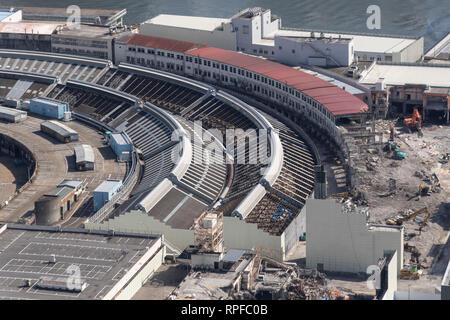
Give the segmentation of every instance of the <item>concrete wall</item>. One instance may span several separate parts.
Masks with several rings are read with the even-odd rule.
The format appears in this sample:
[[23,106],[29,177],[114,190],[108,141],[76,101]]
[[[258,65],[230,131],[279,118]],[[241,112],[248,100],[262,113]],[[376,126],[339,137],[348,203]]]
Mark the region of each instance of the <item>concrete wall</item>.
[[394,252],[390,260],[385,268],[387,268],[387,288],[382,300],[394,300],[394,296],[396,291],[397,291],[397,276],[398,272],[397,263],[396,263],[398,258],[397,256],[397,252]]
[[102,230],[109,230],[129,232],[144,234],[163,234],[165,239],[182,251],[189,245],[194,245],[194,231],[192,230],[174,229],[160,221],[155,219],[147,214],[137,211],[131,211],[101,223],[87,223],[85,226],[86,229]]
[[431,293],[412,292],[404,291],[396,291],[394,294],[394,300],[440,300],[440,295]]
[[155,273],[164,262],[165,250],[163,246],[147,263],[134,277],[120,292],[115,298],[115,300],[130,300],[150,277]]
[[327,39],[319,39],[308,41],[297,41],[293,38],[277,36],[275,39],[275,59],[281,63],[295,66],[303,64],[310,64],[308,58],[313,57],[325,57],[327,61],[327,66],[349,66],[353,61],[353,55],[351,55],[353,44],[353,40],[331,41]]
[[300,238],[306,231],[306,211],[304,206],[298,216],[292,220],[288,227],[287,227],[283,233],[285,246],[285,250],[286,254],[296,245]]
[[136,292],[141,288],[146,279],[148,279],[161,265],[164,261],[165,252],[165,248],[162,243],[162,238],[159,238],[147,251],[126,273],[105,295],[101,300],[126,300],[131,299]]
[[450,300],[450,261],[449,261],[446,271],[443,277],[443,278],[441,285],[441,299],[444,300]]
[[228,248],[245,249],[249,249],[261,247],[263,248],[270,249],[271,255],[275,258],[284,260],[285,251],[284,246],[284,237],[280,236],[273,236],[262,230],[258,229],[256,224],[251,224],[234,217],[223,217],[224,229],[224,246]]
[[223,30],[205,31],[207,30],[198,30],[153,24],[151,23],[145,22],[140,25],[140,33],[146,35],[168,38],[184,41],[199,43],[219,48],[230,50],[235,50],[235,35],[232,31],[231,23],[225,24],[223,26]]
[[416,62],[420,60],[424,54],[424,37],[421,37],[421,38],[417,40],[402,50],[403,51],[393,53],[393,62],[412,62],[410,63]]
[[403,227],[368,228],[366,215],[362,213],[351,213],[343,212],[343,206],[334,199],[324,200],[308,199],[306,203],[306,262],[307,268],[317,268],[319,264],[323,264],[323,269],[329,271],[359,273],[366,273],[368,265],[377,265],[378,259],[383,257],[385,250],[397,250],[398,255],[397,264],[398,272],[403,266]]

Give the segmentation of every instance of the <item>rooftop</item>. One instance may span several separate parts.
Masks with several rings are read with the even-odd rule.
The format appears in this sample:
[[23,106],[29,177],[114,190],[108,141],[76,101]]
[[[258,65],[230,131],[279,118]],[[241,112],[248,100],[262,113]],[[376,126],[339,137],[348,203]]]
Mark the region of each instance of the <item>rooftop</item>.
[[[85,300],[100,299],[106,295],[143,256],[147,252],[156,245],[160,245],[160,236],[143,236],[119,233],[113,236],[101,231],[89,231],[82,229],[61,229],[50,227],[44,227],[17,225],[8,225],[6,230],[0,233],[0,299],[81,299]],[[55,281],[70,280],[69,276],[74,268],[80,268],[81,282],[87,284],[86,289],[81,292],[77,292],[39,288],[37,284],[41,278],[51,278],[50,282]],[[55,263],[50,262],[51,255],[55,255]],[[29,286],[25,285],[26,281],[30,281]]]
[[28,34],[32,34],[49,35],[54,34],[56,30],[62,24],[52,23],[42,23],[20,22],[0,22],[0,33]]
[[115,144],[122,145],[127,145],[128,143],[125,138],[123,133],[113,133],[112,132],[111,137],[117,143]]
[[[347,33],[323,32],[323,36],[326,38],[334,38],[339,39],[339,37],[344,38],[353,39],[355,51],[390,53],[401,51],[416,41],[417,39],[407,37],[389,36],[381,36],[366,34],[353,34]],[[282,29],[267,36],[272,39],[276,36],[299,37],[311,37],[311,30],[304,30]],[[322,32],[314,32],[315,37],[319,37]]]
[[353,95],[364,94],[364,91],[360,90],[360,89],[343,82],[336,79],[323,74],[319,73],[316,71],[314,71],[306,69],[299,69],[302,71],[311,74],[337,86],[344,90]]
[[90,38],[107,39],[116,38],[120,34],[130,34],[131,32],[121,29],[117,29],[113,32],[110,32],[110,27],[106,26],[96,25],[81,24],[79,29],[70,29],[67,27],[62,28],[57,34],[63,36],[68,36],[81,37]]
[[83,145],[78,145],[74,146],[74,150],[76,158],[76,163],[83,162],[94,162],[95,160],[94,152],[91,146],[86,144],[81,144]]
[[66,198],[67,196],[73,192],[73,189],[69,187],[61,186],[63,187],[58,187],[53,190],[45,195],[43,196],[56,196],[61,200]]
[[444,37],[434,46],[425,54],[425,58],[431,59],[432,58],[437,59],[450,60],[450,33],[449,33]]
[[0,105],[0,113],[5,114],[16,116],[18,115],[27,114],[26,111],[24,111],[16,109],[5,107],[1,107]]
[[119,41],[126,43],[128,45],[133,45],[145,47],[158,48],[164,50],[179,52],[184,52],[192,49],[204,47],[204,45],[200,44],[165,38],[150,36],[143,35],[139,34],[132,34],[134,35],[122,37]]
[[211,47],[202,47],[204,48],[194,49],[186,52],[186,54],[233,65],[256,73],[271,78],[301,91],[325,106],[334,115],[359,113],[367,110],[367,106],[364,102],[338,87],[324,80],[302,71],[274,62],[237,52]]
[[370,68],[368,70],[367,74],[363,75],[359,82],[366,85],[373,85],[378,82],[380,78],[384,78],[385,84],[389,86],[410,84],[425,85],[436,87],[450,87],[450,65],[426,64],[398,64],[376,63]]
[[230,23],[231,19],[217,18],[201,17],[191,16],[177,15],[161,14],[157,16],[144,22],[144,24],[151,24],[167,26],[180,28],[200,30],[207,31],[212,31],[222,26],[222,23]]
[[122,181],[120,180],[113,179],[109,179],[104,181],[93,191],[96,192],[108,192],[112,189],[117,187],[118,186],[122,185]]
[[[23,19],[30,20],[58,21],[62,22],[66,22],[71,13],[67,11],[67,7],[56,8],[48,7],[18,7],[22,12]],[[100,22],[100,24],[110,25],[127,14],[126,9],[116,10],[93,9],[81,8],[81,22],[93,23]]]
[[77,134],[76,131],[61,123],[56,121],[50,120],[51,121],[46,121],[41,123],[41,125],[59,133],[61,135],[65,137],[69,136],[72,134]]
[[60,187],[65,187],[63,186],[69,187],[75,189],[81,185],[82,183],[82,181],[80,180],[71,180],[65,179],[57,186]]
[[68,104],[57,100],[46,97],[37,97],[32,99],[32,101],[35,101],[42,102],[48,105],[58,106],[62,105],[66,105]]

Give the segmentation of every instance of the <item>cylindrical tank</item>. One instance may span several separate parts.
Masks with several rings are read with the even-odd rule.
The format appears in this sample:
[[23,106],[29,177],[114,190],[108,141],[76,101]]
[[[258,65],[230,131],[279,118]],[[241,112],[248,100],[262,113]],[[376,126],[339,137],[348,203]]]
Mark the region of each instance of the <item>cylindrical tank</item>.
[[60,219],[60,203],[58,197],[54,197],[44,196],[35,202],[35,208],[36,224],[41,225],[50,225],[59,221]]

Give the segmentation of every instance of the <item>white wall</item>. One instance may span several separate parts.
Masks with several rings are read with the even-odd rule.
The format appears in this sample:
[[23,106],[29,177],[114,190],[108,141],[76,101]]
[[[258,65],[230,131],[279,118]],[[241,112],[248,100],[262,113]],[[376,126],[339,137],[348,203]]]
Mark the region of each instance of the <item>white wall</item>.
[[277,19],[273,21],[271,21],[272,19],[271,14],[271,10],[266,10],[262,15],[262,36],[265,37],[274,32],[278,31],[281,26],[281,19]]
[[392,257],[387,266],[386,265],[387,270],[388,284],[387,290],[382,298],[382,300],[394,300],[394,296],[396,291],[397,291],[397,276],[398,272],[397,263],[396,263],[398,258],[397,253],[398,252],[395,252]]
[[368,229],[365,214],[355,213],[343,213],[342,204],[332,199],[326,200],[308,199],[306,203],[306,262],[307,268],[317,268],[317,264],[323,264],[324,270],[331,271],[356,273],[361,272],[366,273],[368,265],[377,265],[378,259],[383,257],[385,250],[397,250],[398,257],[397,262],[398,271],[403,267],[403,227],[398,228]]
[[258,229],[256,224],[247,223],[244,221],[234,217],[223,217],[224,229],[224,246],[227,248],[246,249],[251,250],[249,249],[260,247],[269,249],[273,257],[284,261],[284,237],[280,236],[273,236],[262,230]]
[[21,22],[22,20],[22,10],[18,10],[12,14],[4,19],[0,21],[1,22]]
[[160,221],[146,214],[139,211],[131,211],[101,223],[87,223],[85,226],[86,229],[109,230],[147,234],[163,234],[165,239],[182,251],[188,246],[194,244],[194,230],[174,229]]
[[153,24],[148,22],[145,22],[140,25],[140,33],[146,35],[168,38],[185,41],[203,44],[219,48],[230,50],[235,50],[236,46],[235,33],[233,33],[231,23],[224,24],[223,30],[218,30],[210,31],[197,29],[199,30]]
[[353,61],[353,57],[350,53],[353,45],[353,40],[330,41],[327,39],[318,39],[310,41],[297,41],[292,38],[275,36],[275,59],[281,63],[295,66],[303,64],[308,64],[308,57],[327,57],[327,66],[349,66]]

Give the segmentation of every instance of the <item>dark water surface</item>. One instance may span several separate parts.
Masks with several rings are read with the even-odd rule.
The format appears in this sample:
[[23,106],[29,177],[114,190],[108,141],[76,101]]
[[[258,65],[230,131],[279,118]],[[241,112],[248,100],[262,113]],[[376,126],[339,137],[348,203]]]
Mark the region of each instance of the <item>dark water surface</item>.
[[[270,8],[274,14],[281,16],[283,26],[293,28],[308,28],[354,32],[370,32],[386,34],[425,36],[425,47],[428,48],[450,31],[450,0],[281,0],[277,1],[261,0],[44,0],[40,1],[32,0],[0,0],[0,6],[31,6],[66,7],[74,3],[82,7],[111,9],[126,8],[128,12],[126,23],[140,23],[160,13],[191,15],[228,18],[242,9],[249,7],[257,7]],[[367,30],[366,21],[368,17],[366,10],[369,5],[378,5],[381,9],[381,30]]]

